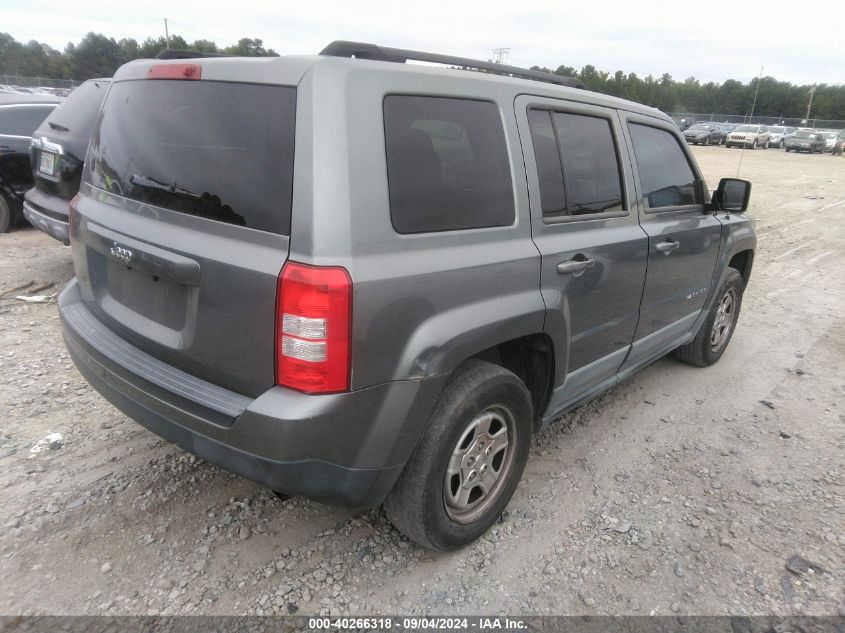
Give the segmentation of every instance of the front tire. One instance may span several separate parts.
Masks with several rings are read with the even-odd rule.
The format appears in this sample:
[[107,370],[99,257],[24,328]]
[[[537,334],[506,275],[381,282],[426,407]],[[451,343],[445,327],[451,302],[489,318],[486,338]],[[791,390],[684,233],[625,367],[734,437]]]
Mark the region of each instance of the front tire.
[[10,206],[3,195],[0,193],[0,234],[6,233],[9,229],[12,223],[12,215]]
[[740,313],[744,284],[741,274],[735,269],[729,268],[726,278],[718,292],[717,299],[695,338],[688,344],[678,348],[674,352],[676,357],[683,362],[698,367],[710,366],[719,360],[730,342]]
[[757,143],[756,139],[755,139],[752,144],[750,148],[752,150],[756,150],[757,148]]
[[516,489],[527,461],[533,427],[533,408],[529,392],[522,381],[510,371],[489,362],[470,360],[459,367],[450,379],[439,398],[423,436],[396,484],[384,503],[384,508],[390,521],[409,538],[426,547],[442,551],[458,549],[476,540],[498,519]]

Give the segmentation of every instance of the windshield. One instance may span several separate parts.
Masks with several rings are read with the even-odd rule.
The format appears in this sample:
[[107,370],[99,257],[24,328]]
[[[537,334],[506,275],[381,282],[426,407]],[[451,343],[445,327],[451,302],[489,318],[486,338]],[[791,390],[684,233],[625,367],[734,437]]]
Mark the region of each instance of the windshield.
[[738,127],[737,127],[735,131],[738,132],[756,132],[760,131],[758,126],[747,125],[743,125]]
[[769,131],[773,133],[782,133],[785,131],[785,127],[775,126],[769,128]]
[[823,135],[825,139],[832,139],[836,137],[836,133],[830,132],[828,132]]
[[813,133],[801,130],[803,131],[799,131],[794,135],[798,138],[817,139],[817,134]]
[[137,80],[115,83],[111,88],[91,143],[86,180],[97,187],[124,197],[194,216],[276,233],[289,234],[292,194],[296,90],[290,87],[206,81]]

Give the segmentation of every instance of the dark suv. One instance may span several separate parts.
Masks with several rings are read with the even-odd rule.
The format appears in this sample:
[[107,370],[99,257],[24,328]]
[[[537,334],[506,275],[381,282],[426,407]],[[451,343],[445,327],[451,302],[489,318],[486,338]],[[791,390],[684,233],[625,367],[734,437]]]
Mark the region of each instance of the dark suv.
[[76,88],[66,100],[57,108],[50,115],[33,134],[30,144],[30,163],[35,186],[27,192],[23,206],[23,214],[30,223],[47,234],[67,244],[68,240],[68,205],[79,189],[84,159],[99,109],[109,86],[111,79],[92,79]]
[[[76,277],[60,295],[59,306],[67,346],[80,371],[105,397],[145,427],[203,458],[282,492],[365,509],[383,502],[390,518],[407,536],[433,549],[456,549],[481,535],[502,513],[522,476],[533,432],[671,351],[691,365],[707,366],[720,359],[733,333],[757,244],[752,222],[745,214],[751,184],[725,178],[712,198],[680,132],[667,116],[651,108],[583,90],[576,80],[529,70],[433,54],[337,41],[319,56],[131,62],[117,71],[93,134],[78,199],[72,205],[70,236]],[[409,59],[480,69],[484,72],[401,63]]]
[[22,203],[25,193],[33,184],[29,164],[29,146],[32,133],[62,99],[48,95],[16,94],[0,94],[0,233],[4,233],[21,218]]

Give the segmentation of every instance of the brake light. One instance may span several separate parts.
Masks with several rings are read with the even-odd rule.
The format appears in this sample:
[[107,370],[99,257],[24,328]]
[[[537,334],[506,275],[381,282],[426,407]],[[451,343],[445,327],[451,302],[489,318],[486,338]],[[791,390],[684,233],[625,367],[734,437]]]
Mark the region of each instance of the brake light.
[[277,297],[275,350],[276,356],[276,384],[308,393],[327,393],[347,391],[350,383],[351,296],[353,283],[347,271],[340,267],[320,267],[288,262],[281,271],[278,282]]
[[69,204],[68,211],[68,241],[71,242],[72,226],[72,222],[74,213],[76,209],[79,197],[78,192],[71,200]]
[[201,79],[202,71],[200,64],[192,63],[169,63],[165,64],[155,64],[149,68],[147,75],[147,79],[165,79],[188,80],[197,80]]

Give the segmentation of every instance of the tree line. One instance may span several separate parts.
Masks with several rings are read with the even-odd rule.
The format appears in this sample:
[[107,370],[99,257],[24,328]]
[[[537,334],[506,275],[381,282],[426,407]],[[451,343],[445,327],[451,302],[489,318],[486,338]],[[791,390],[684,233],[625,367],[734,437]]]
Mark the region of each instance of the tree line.
[[[0,74],[43,78],[84,80],[97,77],[111,77],[119,66],[135,59],[152,58],[169,46],[165,37],[149,38],[140,43],[132,38],[115,39],[91,32],[84,36],[78,44],[68,43],[63,52],[34,40],[25,43],[18,42],[9,33],[0,33]],[[272,48],[265,48],[261,39],[242,38],[234,45],[222,48],[218,47],[215,42],[202,39],[189,42],[180,35],[170,35],[169,48],[194,50],[211,53],[219,53],[242,56],[279,56]]]
[[[750,114],[758,81],[759,91],[754,111],[756,115],[791,118],[801,118],[805,115],[811,91],[811,85],[797,85],[768,76],[745,83],[731,79],[721,82],[701,82],[693,76],[679,82],[666,73],[657,79],[651,75],[641,78],[635,73],[625,74],[621,69],[612,74],[587,65],[580,70],[563,65],[554,70],[535,66],[534,69],[580,78],[588,89],[628,99],[669,112],[714,113],[736,115]],[[110,77],[119,66],[134,59],[154,57],[168,46],[165,37],[149,38],[140,43],[132,38],[116,39],[90,32],[77,44],[69,43],[62,52],[35,40],[24,43],[17,41],[8,33],[0,33],[0,74],[50,78],[83,80],[95,77]],[[234,45],[220,48],[213,41],[201,39],[190,42],[179,35],[171,35],[168,47],[243,56],[277,56],[278,52],[264,46],[261,39],[242,38]],[[821,119],[845,119],[845,86],[817,85],[814,93],[811,117]]]
[[[708,114],[749,115],[759,82],[759,89],[754,110],[754,115],[789,118],[803,118],[806,113],[812,85],[797,85],[768,76],[745,83],[732,79],[722,82],[701,82],[693,76],[678,82],[667,73],[658,78],[651,75],[641,78],[635,73],[626,74],[620,70],[612,74],[597,70],[593,65],[586,65],[579,71],[569,66],[560,66],[554,70],[536,66],[532,69],[579,78],[590,90],[631,100],[669,112],[682,112]],[[812,103],[811,117],[818,119],[845,119],[845,86],[816,85]]]

